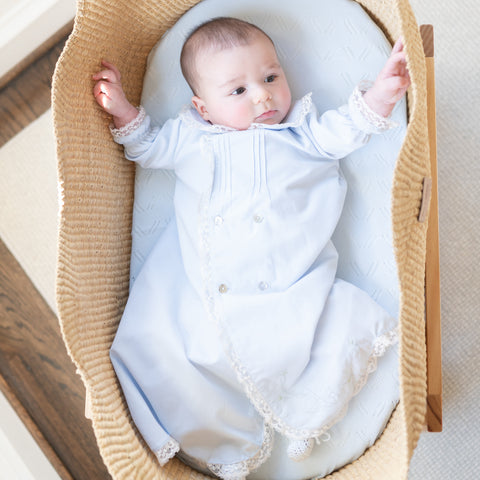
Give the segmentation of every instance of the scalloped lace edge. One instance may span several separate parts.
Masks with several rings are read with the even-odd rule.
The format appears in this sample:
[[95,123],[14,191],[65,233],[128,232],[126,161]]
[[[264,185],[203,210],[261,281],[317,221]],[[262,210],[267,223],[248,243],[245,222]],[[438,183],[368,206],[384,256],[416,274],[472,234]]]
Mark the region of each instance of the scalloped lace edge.
[[[329,435],[325,433],[336,423],[344,417],[347,411],[349,401],[339,415],[326,426],[319,430],[312,430],[307,435],[307,430],[300,431],[300,436],[293,435],[289,435],[293,429],[286,428],[283,432],[274,426],[284,423],[278,420],[272,425],[265,423],[262,445],[256,455],[244,461],[232,464],[222,464],[208,463],[207,466],[210,471],[219,477],[224,480],[245,480],[247,475],[256,469],[266,461],[271,455],[274,444],[274,428],[280,432],[295,439],[305,440],[314,439],[318,444],[321,441],[320,436],[325,435],[324,441],[329,441]],[[374,343],[367,367],[363,376],[357,384],[352,397],[358,394],[365,384],[370,374],[377,369],[377,359],[385,354],[387,348],[398,342],[398,337],[397,328],[378,337]],[[171,438],[162,448],[154,453],[162,467],[179,452],[180,446],[178,442]],[[261,401],[260,404],[265,410],[270,410],[265,402]],[[253,399],[250,399],[254,405],[257,406]],[[250,397],[250,392],[246,394]],[[263,411],[259,412],[263,415]]]
[[180,448],[179,444],[175,439],[170,439],[161,449],[154,452],[161,466],[163,466],[170,460],[179,452]]
[[263,443],[256,455],[244,461],[232,464],[207,464],[208,468],[216,475],[225,480],[244,480],[249,473],[256,469],[270,457],[273,448],[274,440],[274,431],[268,424],[264,424],[264,428]]
[[[265,419],[270,424],[280,433],[294,440],[303,440],[313,438],[318,444],[322,441],[327,441],[329,437],[327,433],[333,426],[345,417],[351,399],[359,393],[365,385],[370,374],[376,370],[378,358],[384,355],[388,348],[398,342],[398,337],[397,328],[392,330],[376,338],[371,350],[368,362],[363,375],[356,384],[352,394],[338,414],[320,429],[299,429],[289,426],[274,414],[271,408],[263,398],[250,377],[238,360],[232,350],[232,359],[234,368],[245,391],[248,397],[257,410]],[[326,438],[321,439],[322,435]]]

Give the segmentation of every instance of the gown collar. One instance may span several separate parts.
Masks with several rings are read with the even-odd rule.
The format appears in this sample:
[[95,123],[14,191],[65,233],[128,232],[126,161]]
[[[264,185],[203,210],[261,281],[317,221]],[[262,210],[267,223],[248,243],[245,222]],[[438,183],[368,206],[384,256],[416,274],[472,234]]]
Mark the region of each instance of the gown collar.
[[[247,130],[257,129],[280,130],[297,127],[301,125],[306,117],[312,110],[313,106],[311,97],[312,93],[310,92],[294,103],[284,122],[274,125],[259,123],[252,123]],[[220,133],[238,131],[234,128],[221,125],[214,125],[202,119],[196,110],[192,105],[187,105],[179,116],[189,127],[212,133]]]

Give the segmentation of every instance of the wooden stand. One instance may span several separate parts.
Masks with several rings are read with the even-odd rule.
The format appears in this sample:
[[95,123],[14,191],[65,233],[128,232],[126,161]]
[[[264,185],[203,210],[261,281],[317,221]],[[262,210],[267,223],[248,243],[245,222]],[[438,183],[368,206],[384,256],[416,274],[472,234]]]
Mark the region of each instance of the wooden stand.
[[440,297],[439,246],[439,221],[438,210],[436,128],[435,88],[434,63],[434,41],[432,25],[421,25],[420,32],[422,37],[426,59],[427,83],[427,108],[431,174],[431,197],[428,221],[425,282],[426,308],[426,336],[427,358],[427,409],[426,420],[428,431],[433,432],[442,432],[442,377],[441,354],[441,320]]

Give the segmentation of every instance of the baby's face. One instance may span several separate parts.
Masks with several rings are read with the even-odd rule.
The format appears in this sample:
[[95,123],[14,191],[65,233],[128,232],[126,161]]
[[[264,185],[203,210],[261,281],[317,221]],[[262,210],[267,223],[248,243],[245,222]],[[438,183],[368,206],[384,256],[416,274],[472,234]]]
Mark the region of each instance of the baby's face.
[[197,82],[198,96],[193,97],[192,102],[203,119],[213,124],[217,124],[241,130],[249,128],[252,123],[278,124],[287,116],[291,103],[291,94],[285,75],[277,57],[274,46],[268,38],[260,33],[254,37],[251,44],[200,54],[196,61],[196,69],[199,75]]

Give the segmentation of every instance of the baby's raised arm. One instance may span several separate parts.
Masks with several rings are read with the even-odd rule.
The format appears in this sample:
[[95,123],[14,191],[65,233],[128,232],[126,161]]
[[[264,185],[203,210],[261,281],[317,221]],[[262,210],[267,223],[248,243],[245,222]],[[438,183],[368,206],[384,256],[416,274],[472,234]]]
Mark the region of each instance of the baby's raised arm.
[[403,42],[401,38],[395,43],[391,54],[375,81],[374,85],[364,94],[364,100],[371,109],[378,114],[384,117],[388,117],[392,111],[396,102],[402,98],[410,85],[410,79],[406,63],[405,54],[403,50]]
[[101,65],[106,68],[96,73],[92,77],[96,82],[93,89],[94,96],[97,102],[105,111],[113,116],[113,122],[116,128],[120,128],[126,125],[136,118],[138,110],[127,100],[121,84],[121,74],[115,65],[103,60]]

